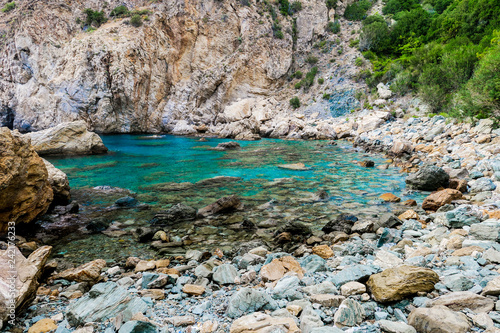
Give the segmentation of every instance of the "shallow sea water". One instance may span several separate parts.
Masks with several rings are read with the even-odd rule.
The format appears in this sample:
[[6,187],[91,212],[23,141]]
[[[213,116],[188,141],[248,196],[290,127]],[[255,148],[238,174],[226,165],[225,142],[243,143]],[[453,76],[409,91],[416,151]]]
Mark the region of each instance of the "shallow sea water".
[[[272,229],[253,232],[238,229],[237,224],[246,219],[256,224],[273,218],[279,226],[287,221],[299,220],[317,230],[341,212],[350,212],[362,218],[369,218],[390,209],[390,205],[380,202],[378,198],[382,193],[391,192],[405,200],[410,199],[422,200],[422,194],[405,191],[404,175],[396,168],[381,169],[360,167],[356,162],[368,159],[373,160],[376,166],[386,163],[384,156],[358,153],[349,142],[337,141],[337,145],[332,145],[327,141],[292,141],[273,139],[265,139],[257,141],[239,141],[241,149],[222,151],[214,150],[218,143],[230,141],[226,139],[208,138],[203,142],[198,138],[170,136],[126,135],[102,136],[105,145],[110,149],[110,154],[78,157],[50,158],[51,162],[68,175],[74,198],[82,205],[82,214],[90,221],[99,220],[107,224],[115,222],[125,231],[130,231],[139,226],[146,226],[155,213],[180,202],[198,209],[224,196],[238,194],[246,207],[241,211],[195,222],[182,223],[166,230],[171,237],[184,237],[188,234],[192,242],[190,246],[172,250],[172,254],[182,253],[188,248],[210,249],[216,246],[227,250],[235,244],[257,238],[271,239]],[[138,244],[131,233],[125,233],[119,237],[109,237],[99,233],[85,236],[68,235],[54,243],[56,252],[75,261],[82,261],[105,256],[115,260],[132,255],[155,256],[146,244]],[[131,190],[140,202],[150,205],[148,210],[132,209],[109,210],[115,200],[122,195],[95,195],[91,188],[103,185]],[[297,171],[282,169],[277,165],[301,162],[312,169],[306,171]],[[320,200],[313,194],[324,189],[329,195],[329,200]],[[274,203],[266,209],[257,208],[271,199]],[[233,178],[211,179],[220,176]]]

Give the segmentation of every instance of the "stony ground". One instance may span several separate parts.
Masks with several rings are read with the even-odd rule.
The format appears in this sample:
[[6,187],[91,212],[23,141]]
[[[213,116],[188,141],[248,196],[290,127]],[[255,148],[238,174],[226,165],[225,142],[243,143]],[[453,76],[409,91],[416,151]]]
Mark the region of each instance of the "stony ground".
[[[293,242],[296,234],[302,234],[303,244],[295,244],[293,253],[271,252],[257,242],[242,244],[231,259],[219,249],[211,253],[191,250],[181,256],[149,261],[132,257],[116,267],[103,260],[96,260],[79,267],[61,271],[51,262],[45,266],[53,271],[38,289],[35,301],[17,321],[14,332],[121,332],[308,332],[500,332],[500,244],[500,187],[499,130],[492,130],[492,121],[482,120],[474,127],[469,124],[454,124],[439,116],[431,118],[398,118],[387,121],[387,112],[372,112],[362,117],[337,124],[337,136],[351,138],[359,149],[385,152],[404,170],[412,172],[407,178],[407,187],[416,190],[435,191],[421,203],[410,201],[400,203],[394,212],[372,219],[343,214],[323,227],[322,231],[311,232],[294,223],[275,239],[277,244]],[[401,200],[389,192],[381,196],[381,201],[396,202]],[[31,262],[46,249],[42,246],[30,256]],[[160,233],[154,237],[160,241],[164,235]],[[28,249],[28,242],[20,247]]]

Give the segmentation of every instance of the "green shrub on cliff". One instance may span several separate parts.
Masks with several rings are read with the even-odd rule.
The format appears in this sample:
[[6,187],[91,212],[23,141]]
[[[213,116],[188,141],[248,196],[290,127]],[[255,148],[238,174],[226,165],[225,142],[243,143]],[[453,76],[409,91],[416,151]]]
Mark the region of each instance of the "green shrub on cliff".
[[12,10],[16,7],[16,5],[15,1],[10,2],[6,3],[4,7],[2,8],[2,12],[8,12]]
[[295,109],[299,107],[300,107],[301,104],[299,98],[295,96],[296,97],[291,98],[290,101],[290,105]]
[[83,11],[86,15],[86,17],[85,24],[89,26],[94,26],[98,27],[107,21],[107,19],[103,11],[95,11],[89,8],[88,8]]
[[358,21],[363,19],[366,15],[367,11],[371,8],[372,4],[369,0],[361,0],[359,1],[354,3],[347,6],[344,13],[344,17],[349,20],[354,21]]
[[128,9],[125,5],[121,5],[116,7],[111,11],[110,16],[113,17],[126,17],[130,15],[130,13]]
[[130,20],[130,24],[135,27],[140,27],[142,24],[142,19],[140,15],[138,14],[136,14],[132,16]]

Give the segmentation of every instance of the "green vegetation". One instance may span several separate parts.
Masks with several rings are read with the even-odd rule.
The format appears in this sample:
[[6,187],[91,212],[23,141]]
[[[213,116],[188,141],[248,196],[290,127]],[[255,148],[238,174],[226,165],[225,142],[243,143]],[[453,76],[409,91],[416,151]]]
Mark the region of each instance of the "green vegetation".
[[324,100],[329,100],[331,96],[330,94],[326,93],[324,93],[322,97]]
[[297,109],[301,104],[299,98],[295,96],[296,97],[291,98],[290,101],[290,105],[295,109]]
[[290,8],[293,14],[294,13],[299,12],[302,8],[302,3],[299,1],[295,1],[291,4]]
[[113,17],[126,17],[130,15],[130,13],[128,9],[125,5],[121,5],[116,7],[111,11],[110,16]]
[[137,27],[141,26],[143,22],[142,21],[141,15],[138,14],[134,14],[131,18],[130,20],[130,24],[135,27]]
[[326,0],[326,5],[328,9],[336,9],[337,5],[337,0]]
[[358,21],[363,19],[366,15],[367,11],[371,8],[372,4],[369,0],[361,0],[347,6],[344,13],[344,17],[349,20],[354,21]]
[[333,22],[331,21],[328,22],[327,30],[335,34],[339,33],[340,31],[340,22],[336,20],[336,21]]
[[[391,89],[398,94],[417,93],[431,108],[434,113],[445,113],[462,119],[492,117],[500,120],[500,32],[500,2],[494,0],[411,0],[388,0],[383,8],[383,13],[396,21],[390,27],[385,18],[379,15],[373,15],[363,20],[359,46],[365,58],[370,60],[372,68],[359,73],[358,77],[363,78],[372,89],[380,81],[391,83]],[[358,1],[356,7],[346,11],[346,16],[350,19],[360,19],[363,7],[359,5],[362,1]]]
[[320,85],[324,83],[324,78],[318,78],[317,82],[318,80],[318,84],[320,84]]
[[6,13],[7,12],[11,11],[11,10],[15,9],[16,5],[15,1],[10,2],[6,3],[2,9],[2,12]]
[[297,71],[293,74],[293,78],[294,77],[298,79],[302,78],[303,74],[300,70],[298,71]]
[[84,12],[86,16],[85,23],[87,26],[91,26],[98,27],[107,21],[107,19],[103,11],[93,11],[92,9],[88,8],[84,10]]
[[357,67],[361,67],[363,64],[363,59],[360,57],[359,57],[355,60],[355,64]]
[[310,64],[316,64],[318,62],[318,58],[312,55],[308,55],[305,61]]
[[306,89],[307,89],[313,85],[315,77],[318,72],[318,68],[315,66],[316,67],[312,67],[310,71],[307,74],[306,72],[305,78],[295,84],[295,89],[299,89],[303,87]]

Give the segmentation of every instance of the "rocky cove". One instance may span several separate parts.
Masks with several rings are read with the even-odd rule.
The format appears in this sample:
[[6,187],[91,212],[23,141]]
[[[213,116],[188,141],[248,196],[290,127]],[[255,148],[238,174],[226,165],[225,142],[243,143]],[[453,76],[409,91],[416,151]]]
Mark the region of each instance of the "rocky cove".
[[[500,133],[493,118],[462,122],[436,114],[427,115],[430,107],[414,96],[398,96],[385,83],[370,87],[359,78],[368,65],[356,46],[363,23],[344,19],[345,11],[354,1],[305,0],[282,12],[285,1],[88,1],[84,0],[52,1],[19,0],[6,3],[0,15],[0,126],[0,176],[0,330],[7,332],[105,333],[156,332],[298,332],[500,332]],[[374,2],[369,14],[376,14],[384,3]],[[15,263],[15,294],[12,290],[12,264]]]

